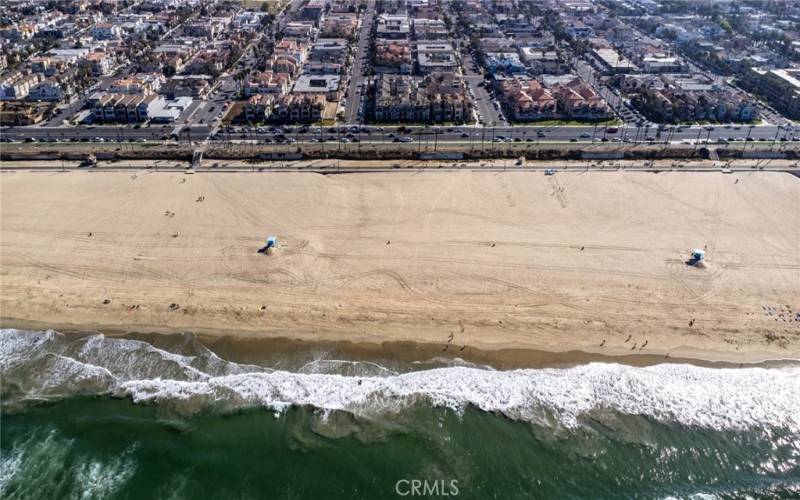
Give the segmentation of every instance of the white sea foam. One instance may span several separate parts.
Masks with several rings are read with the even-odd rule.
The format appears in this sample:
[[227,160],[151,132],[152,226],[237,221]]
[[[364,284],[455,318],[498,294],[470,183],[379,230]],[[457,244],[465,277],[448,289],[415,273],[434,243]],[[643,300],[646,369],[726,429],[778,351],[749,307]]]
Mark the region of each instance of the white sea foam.
[[109,498],[123,485],[128,481],[135,471],[135,464],[132,459],[128,458],[126,453],[107,462],[95,461],[89,461],[78,465],[76,473],[76,482],[81,488],[80,499]]
[[75,440],[66,438],[54,429],[36,429],[26,439],[17,443],[0,457],[0,499],[15,499],[51,498],[53,489],[57,490],[72,483],[76,486],[77,495],[70,498],[109,498],[125,484],[135,472],[136,466],[132,458],[135,447],[130,447],[121,454],[103,461],[86,457],[75,448]]
[[[225,361],[206,362],[210,352],[191,357],[163,351],[140,341],[105,338],[80,342],[102,345],[102,349],[92,348],[89,355],[55,332],[36,333],[3,330],[0,337],[0,368],[6,376],[28,390],[30,397],[59,394],[55,386],[62,384],[64,395],[85,387],[74,379],[90,381],[90,391],[131,398],[135,402],[171,405],[181,411],[194,412],[210,407],[232,408],[258,406],[280,411],[292,405],[310,406],[324,411],[343,410],[366,418],[400,412],[417,403],[462,410],[469,405],[523,421],[548,423],[554,421],[566,427],[580,426],[580,419],[609,411],[627,415],[643,415],[663,422],[719,429],[742,429],[758,426],[782,427],[800,433],[800,367],[774,368],[714,369],[682,364],[665,364],[642,368],[616,364],[592,363],[569,368],[499,371],[466,366],[456,366],[400,373],[371,369],[368,376],[321,373],[295,372],[260,369]],[[72,365],[47,361],[55,352],[64,360],[68,353],[82,353]],[[148,365],[147,369],[135,369],[137,362]],[[34,383],[22,384],[20,378],[34,379]],[[206,366],[206,371],[188,366]]]

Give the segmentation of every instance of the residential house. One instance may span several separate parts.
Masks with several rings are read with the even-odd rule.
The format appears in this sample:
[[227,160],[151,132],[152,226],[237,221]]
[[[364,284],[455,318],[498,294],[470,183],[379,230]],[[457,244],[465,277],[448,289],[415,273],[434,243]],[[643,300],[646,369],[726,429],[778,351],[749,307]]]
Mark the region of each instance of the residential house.
[[106,75],[110,73],[113,67],[112,57],[107,52],[92,52],[87,54],[83,60],[87,63],[93,76],[97,77]]
[[20,102],[22,101],[15,101],[13,102],[0,102],[0,125],[5,126],[27,126],[34,125],[43,121],[55,107],[51,104]]
[[60,81],[54,77],[50,77],[38,83],[30,88],[27,99],[33,101],[38,101],[59,102],[64,100],[70,96],[71,88],[68,83]]
[[117,40],[121,38],[122,31],[119,26],[109,23],[97,23],[91,28],[90,32],[93,39],[98,40]]
[[516,74],[525,73],[527,70],[526,66],[521,62],[518,54],[514,53],[497,52],[495,53],[485,53],[485,67],[490,74],[504,73],[507,74]]
[[413,62],[411,46],[408,41],[400,40],[377,40],[375,46],[373,66],[376,73],[393,73],[410,75],[413,71]]

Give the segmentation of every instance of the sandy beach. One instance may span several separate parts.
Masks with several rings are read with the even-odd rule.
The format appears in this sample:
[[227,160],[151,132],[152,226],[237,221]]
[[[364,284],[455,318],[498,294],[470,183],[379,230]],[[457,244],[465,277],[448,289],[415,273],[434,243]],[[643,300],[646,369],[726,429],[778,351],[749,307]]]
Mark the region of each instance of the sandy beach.
[[[456,356],[468,349],[495,350],[581,351],[615,356],[631,354],[743,362],[800,357],[800,179],[786,173],[690,173],[562,172],[552,177],[532,172],[435,172],[405,171],[324,176],[311,173],[236,173],[198,174],[139,172],[14,172],[0,174],[1,326],[136,332],[192,331],[207,335],[367,343],[414,342],[439,346],[443,356]],[[695,246],[708,250],[704,267],[689,267],[684,261]],[[279,249],[270,256],[256,253],[270,234],[279,237]]]

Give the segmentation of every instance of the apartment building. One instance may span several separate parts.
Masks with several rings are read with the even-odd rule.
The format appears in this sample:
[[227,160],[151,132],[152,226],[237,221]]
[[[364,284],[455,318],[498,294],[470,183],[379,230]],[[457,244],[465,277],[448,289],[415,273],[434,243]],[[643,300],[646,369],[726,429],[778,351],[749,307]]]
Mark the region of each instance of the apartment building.
[[449,32],[444,22],[439,19],[432,19],[418,18],[413,20],[413,27],[414,35],[417,40],[444,40],[449,38]]
[[110,73],[113,67],[113,63],[111,55],[105,52],[92,52],[87,54],[83,60],[88,65],[93,76],[97,77],[106,75]]
[[280,97],[276,100],[269,118],[271,121],[293,123],[308,123],[320,121],[323,113],[327,104],[327,101],[324,93],[315,93],[299,94],[291,93]]
[[408,39],[411,32],[411,27],[409,17],[405,15],[382,14],[378,16],[376,27],[376,38],[383,39],[393,39],[395,40]]
[[418,68],[420,74],[428,74],[434,72],[453,72],[457,71],[459,67],[453,47],[450,43],[441,42],[439,43],[417,43],[416,47]]
[[552,92],[544,88],[536,79],[515,77],[502,80],[497,84],[499,97],[509,117],[513,120],[523,122],[558,118],[557,101]]
[[158,92],[161,86],[166,80],[161,74],[155,73],[142,73],[134,75],[115,79],[111,81],[108,89],[108,93],[115,94],[147,95]]
[[320,36],[328,38],[344,38],[351,39],[355,36],[358,23],[358,16],[354,13],[335,13],[327,16],[323,24],[320,32]]
[[0,102],[0,125],[7,126],[25,126],[34,125],[43,121],[48,114],[52,111],[53,105],[49,104],[35,103],[30,103],[18,101],[10,102]]
[[756,91],[766,97],[774,108],[789,117],[795,119],[800,119],[800,68],[769,69],[759,68],[751,68],[744,77],[747,87]]
[[430,107],[427,97],[417,90],[421,78],[402,75],[384,74],[378,78],[376,87],[375,110],[375,120],[379,122],[428,122],[430,118]]
[[90,33],[93,39],[98,40],[117,40],[121,38],[122,32],[120,27],[111,23],[97,23],[91,28]]
[[343,38],[320,38],[313,45],[310,52],[309,60],[319,62],[342,62],[347,59],[349,52],[349,44],[347,40]]
[[470,119],[472,107],[463,79],[451,73],[433,73],[423,78],[403,75],[384,74],[379,77],[376,85],[375,118],[377,122],[449,122],[462,123]]
[[252,123],[258,123],[266,121],[272,113],[272,109],[275,102],[276,96],[271,94],[257,94],[250,97],[244,107],[243,113],[245,121]]
[[373,65],[375,73],[392,73],[408,75],[412,74],[414,65],[411,46],[409,42],[404,40],[377,40],[375,46]]
[[522,47],[520,50],[521,58],[533,74],[553,74],[555,75],[563,73],[564,65],[560,56],[555,50],[543,50],[532,47]]
[[36,74],[24,74],[20,72],[14,72],[3,76],[0,80],[0,100],[14,100],[23,99],[28,96],[30,89],[40,81],[40,76]]
[[46,77],[52,76],[60,72],[65,71],[68,66],[66,62],[61,59],[49,56],[37,56],[39,57],[34,57],[28,60],[32,72],[41,74]]
[[59,81],[54,77],[50,77],[38,83],[29,89],[27,99],[33,101],[38,101],[59,102],[68,98],[71,92],[71,87],[67,82]]
[[558,102],[558,106],[561,113],[565,118],[580,120],[586,120],[593,121],[606,119],[612,116],[611,110],[607,103],[587,84],[579,78],[576,78],[571,81],[557,86],[554,90],[554,94]]
[[267,71],[252,75],[249,80],[242,85],[243,95],[247,97],[266,94],[278,95],[282,95],[288,92],[291,82],[291,76],[287,73],[276,73],[272,71]]
[[92,117],[95,122],[102,123],[139,123],[149,121],[156,123],[173,123],[191,103],[192,99],[188,97],[183,97],[169,101],[156,94],[144,95],[106,94],[92,100]]

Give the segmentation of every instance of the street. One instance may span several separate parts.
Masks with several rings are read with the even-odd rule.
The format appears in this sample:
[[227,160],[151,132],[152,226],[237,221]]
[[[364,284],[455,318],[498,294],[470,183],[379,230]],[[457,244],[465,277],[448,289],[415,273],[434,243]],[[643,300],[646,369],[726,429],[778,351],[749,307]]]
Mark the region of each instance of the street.
[[354,55],[350,76],[345,113],[345,123],[356,123],[359,119],[359,110],[361,106],[362,98],[361,90],[366,91],[366,87],[361,84],[365,81],[364,74],[365,64],[368,64],[368,51],[375,12],[376,0],[369,0],[366,8],[361,17],[361,27],[359,35],[357,48]]

